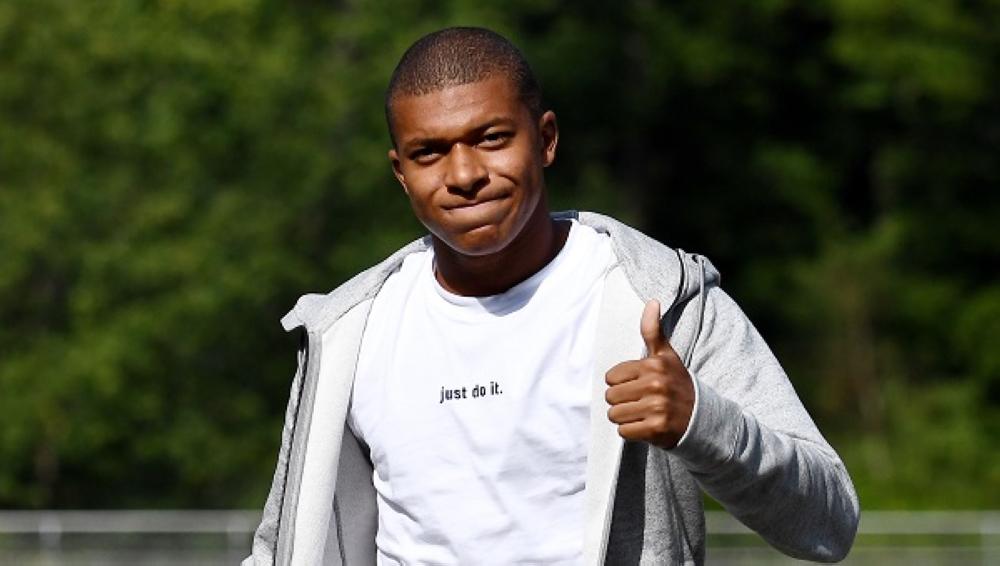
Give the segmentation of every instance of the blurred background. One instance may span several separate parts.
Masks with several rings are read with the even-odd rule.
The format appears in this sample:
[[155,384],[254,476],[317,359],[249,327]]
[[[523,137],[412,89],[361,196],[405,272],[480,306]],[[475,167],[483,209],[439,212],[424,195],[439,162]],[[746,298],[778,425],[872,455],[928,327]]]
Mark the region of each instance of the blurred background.
[[[993,517],[950,541],[917,537],[919,544],[986,545],[997,516],[982,512],[1000,507],[1000,1],[863,0],[698,2],[513,0],[489,4],[480,1],[160,0],[1,0],[0,5],[0,506],[7,514],[0,521],[0,558],[28,561],[31,547],[49,548],[38,564],[60,559],[38,525],[60,514],[24,514],[30,510],[247,509],[255,521],[270,485],[298,340],[277,323],[302,292],[325,292],[422,233],[390,172],[381,99],[390,72],[406,47],[423,34],[447,25],[484,25],[505,34],[524,50],[562,127],[559,157],[547,174],[553,207],[596,210],[617,216],[672,246],[708,255],[723,274],[723,286],[742,305],[782,361],[803,401],[849,468],[865,511],[962,511],[938,516],[944,526],[961,517]],[[250,549],[239,517],[219,527],[240,556]]]

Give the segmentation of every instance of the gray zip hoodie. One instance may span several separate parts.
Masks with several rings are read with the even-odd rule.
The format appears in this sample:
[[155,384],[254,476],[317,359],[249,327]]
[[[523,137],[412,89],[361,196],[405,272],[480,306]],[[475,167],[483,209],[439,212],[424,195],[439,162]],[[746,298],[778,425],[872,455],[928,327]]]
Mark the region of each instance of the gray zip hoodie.
[[[584,564],[702,564],[705,535],[702,489],[776,548],[793,557],[834,562],[846,556],[857,530],[859,503],[844,465],[816,428],[772,352],[737,305],[718,286],[719,274],[705,257],[674,250],[609,217],[587,212],[564,212],[553,216],[574,219],[610,236],[617,261],[606,278],[596,345],[585,497]],[[304,295],[282,320],[285,329],[304,328],[304,339],[286,413],[276,471],[250,557],[242,565],[370,565],[375,563],[376,505],[372,465],[363,446],[345,424],[361,340],[372,301],[387,278],[399,268],[405,255],[427,249],[431,240],[427,237],[412,243],[326,295]],[[624,442],[606,415],[604,374],[616,364],[645,354],[638,323],[645,302],[654,298],[669,306],[662,318],[663,330],[695,380],[696,401],[688,432],[680,445],[666,451],[643,442]]]

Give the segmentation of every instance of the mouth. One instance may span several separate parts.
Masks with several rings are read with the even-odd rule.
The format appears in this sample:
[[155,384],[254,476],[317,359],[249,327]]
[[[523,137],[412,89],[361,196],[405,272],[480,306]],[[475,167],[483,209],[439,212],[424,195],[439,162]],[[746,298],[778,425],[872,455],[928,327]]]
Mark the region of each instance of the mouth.
[[473,200],[465,201],[443,205],[444,209],[449,211],[456,210],[470,209],[494,203],[506,199],[510,195],[502,194],[497,195],[486,196]]

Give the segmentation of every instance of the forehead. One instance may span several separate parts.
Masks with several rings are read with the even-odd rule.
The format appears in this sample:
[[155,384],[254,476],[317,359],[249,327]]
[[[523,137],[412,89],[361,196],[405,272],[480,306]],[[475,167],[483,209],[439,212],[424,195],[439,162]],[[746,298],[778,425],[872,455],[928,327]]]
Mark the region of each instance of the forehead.
[[392,100],[391,107],[393,127],[397,139],[401,144],[412,138],[431,138],[456,136],[497,119],[515,121],[523,119],[528,114],[511,79],[499,76],[465,84],[447,86],[442,89],[419,95],[399,95]]

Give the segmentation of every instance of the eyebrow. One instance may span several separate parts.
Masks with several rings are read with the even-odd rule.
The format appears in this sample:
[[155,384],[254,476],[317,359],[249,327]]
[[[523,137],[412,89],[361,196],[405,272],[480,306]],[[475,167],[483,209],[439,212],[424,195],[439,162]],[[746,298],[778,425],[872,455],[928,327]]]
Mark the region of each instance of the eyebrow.
[[512,126],[517,122],[510,118],[498,116],[490,119],[464,133],[456,138],[436,137],[432,136],[411,138],[402,142],[401,146],[404,150],[408,150],[418,147],[440,145],[450,143],[457,139],[462,139],[479,134],[493,127],[500,126]]

